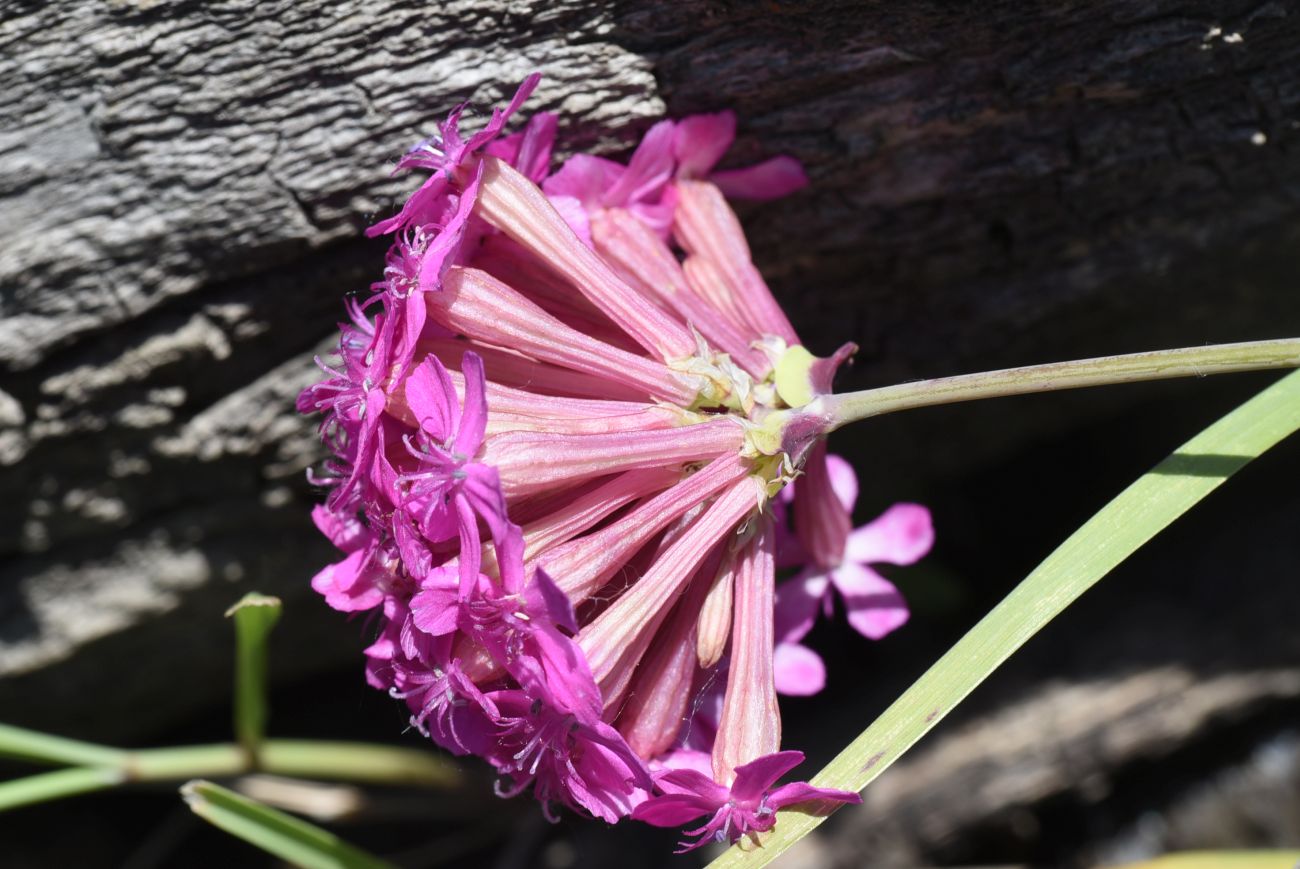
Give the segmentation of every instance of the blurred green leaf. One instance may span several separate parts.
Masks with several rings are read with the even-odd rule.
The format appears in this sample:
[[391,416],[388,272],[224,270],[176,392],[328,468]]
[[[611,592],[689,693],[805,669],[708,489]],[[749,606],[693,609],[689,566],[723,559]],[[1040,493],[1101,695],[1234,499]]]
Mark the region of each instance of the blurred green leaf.
[[109,788],[121,784],[123,779],[120,770],[90,767],[72,767],[0,783],[0,812],[25,806]]
[[257,759],[264,737],[268,718],[267,677],[267,640],[270,632],[280,617],[282,605],[278,598],[250,592],[227,611],[225,616],[234,618],[236,634],[236,661],[234,711],[234,725],[237,741],[253,760]]
[[[919,740],[1026,641],[1122,561],[1224,482],[1230,475],[1300,427],[1300,371],[1288,375],[1200,433],[1155,468],[1137,480],[1074,533],[810,782],[817,787],[861,791]],[[782,812],[776,828],[762,840],[762,847],[750,850],[734,846],[709,865],[711,869],[764,867],[822,822],[827,813],[794,809]]]
[[86,766],[116,766],[121,764],[126,755],[123,750],[43,733],[0,723],[0,756],[40,763]]
[[392,865],[345,842],[333,834],[316,826],[209,782],[198,780],[185,784],[181,789],[182,796],[195,813],[222,830],[296,866],[306,869],[395,869]]

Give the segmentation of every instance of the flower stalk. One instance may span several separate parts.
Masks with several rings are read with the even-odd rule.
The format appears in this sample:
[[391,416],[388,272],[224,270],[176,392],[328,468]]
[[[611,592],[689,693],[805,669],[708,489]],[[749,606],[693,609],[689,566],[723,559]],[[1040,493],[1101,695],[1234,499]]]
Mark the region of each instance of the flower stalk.
[[827,417],[832,431],[852,422],[902,410],[974,400],[1096,386],[1268,369],[1300,367],[1300,338],[1286,338],[1137,353],[1021,367],[912,382],[849,393],[821,396],[806,407],[808,412]]

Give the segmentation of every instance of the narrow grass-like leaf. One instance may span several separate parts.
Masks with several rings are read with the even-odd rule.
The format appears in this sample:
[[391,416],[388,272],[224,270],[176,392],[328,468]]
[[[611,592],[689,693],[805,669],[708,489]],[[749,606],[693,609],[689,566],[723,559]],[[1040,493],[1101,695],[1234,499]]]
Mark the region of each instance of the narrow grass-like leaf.
[[[1024,643],[1102,577],[1242,467],[1300,427],[1300,372],[1292,373],[1199,433],[1165,461],[1136,481],[1075,532],[810,782],[815,786],[860,791],[901,756]],[[825,813],[784,810],[775,828],[756,849],[731,848],[710,865],[710,869],[764,867],[823,821]]]
[[121,764],[126,754],[123,750],[43,733],[5,724],[0,724],[0,756],[42,763],[88,766],[115,766]]
[[1118,865],[1111,869],[1296,869],[1300,864],[1300,851],[1210,851],[1173,853],[1147,861]]
[[118,770],[90,767],[72,767],[0,783],[0,812],[48,801],[110,788],[121,783],[122,777]]
[[316,826],[209,782],[192,780],[180,789],[189,807],[198,815],[219,828],[281,859],[305,869],[393,869],[392,865],[345,842],[333,834]]
[[268,717],[267,680],[267,637],[281,615],[281,601],[277,598],[249,592],[225,614],[234,618],[236,634],[236,661],[234,711],[234,726],[237,740],[252,759],[257,757],[264,736]]

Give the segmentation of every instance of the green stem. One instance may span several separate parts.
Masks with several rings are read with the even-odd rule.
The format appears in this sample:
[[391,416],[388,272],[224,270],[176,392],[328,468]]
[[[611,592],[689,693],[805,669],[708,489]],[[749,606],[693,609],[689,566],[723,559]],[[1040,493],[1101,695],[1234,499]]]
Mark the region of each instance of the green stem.
[[266,740],[255,758],[240,744],[229,743],[135,750],[124,750],[48,735],[0,723],[0,756],[73,767],[0,784],[0,811],[22,805],[133,782],[177,781],[203,777],[223,778],[258,772],[303,778],[442,788],[454,787],[461,781],[457,769],[442,758],[427,751],[362,743],[303,740]]
[[147,749],[129,752],[122,767],[128,781],[139,782],[165,781],[204,777],[228,777],[255,771],[255,766],[249,754],[239,744],[219,744]]
[[457,786],[460,782],[459,771],[442,757],[431,752],[360,743],[301,740],[269,740],[263,743],[261,754],[262,771],[288,776],[402,785],[413,785],[445,788]]
[[0,723],[0,756],[42,763],[76,766],[115,767],[123,763],[127,753],[119,749],[51,735]]
[[441,758],[428,752],[361,743],[302,740],[266,740],[262,744],[257,763],[253,763],[245,750],[237,744],[219,744],[143,750],[129,753],[124,765],[128,779],[134,781],[178,780],[191,778],[222,777],[258,772],[304,778],[445,787],[454,786],[459,780],[457,772]]
[[105,789],[121,784],[124,778],[119,770],[89,767],[72,767],[0,783],[0,812],[15,808]]
[[1300,338],[1280,339],[1138,353],[1015,368],[913,382],[850,393],[820,396],[806,410],[827,417],[832,430],[854,421],[900,410],[981,399],[1104,385],[1264,369],[1300,367]]

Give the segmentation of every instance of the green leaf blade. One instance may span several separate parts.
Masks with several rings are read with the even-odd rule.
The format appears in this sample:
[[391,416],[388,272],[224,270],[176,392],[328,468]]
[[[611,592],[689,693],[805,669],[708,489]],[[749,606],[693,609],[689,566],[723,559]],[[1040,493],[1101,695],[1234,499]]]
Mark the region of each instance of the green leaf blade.
[[333,834],[316,826],[209,782],[198,780],[189,782],[181,788],[182,796],[193,812],[218,828],[294,865],[310,869],[395,869],[392,865],[345,842]]
[[[1300,371],[1288,375],[1195,436],[1171,456],[1126,489],[1076,531],[810,782],[815,786],[860,791],[907,751],[1025,642],[1111,570],[1246,464],[1300,428]],[[776,827],[755,850],[733,847],[711,863],[709,869],[756,869],[769,863],[822,822],[826,815],[783,811]]]
[[53,735],[0,723],[0,756],[41,763],[88,766],[118,766],[123,763],[127,753],[123,750]]
[[91,767],[73,767],[8,781],[0,783],[0,812],[113,787],[122,783],[123,778],[119,770]]

